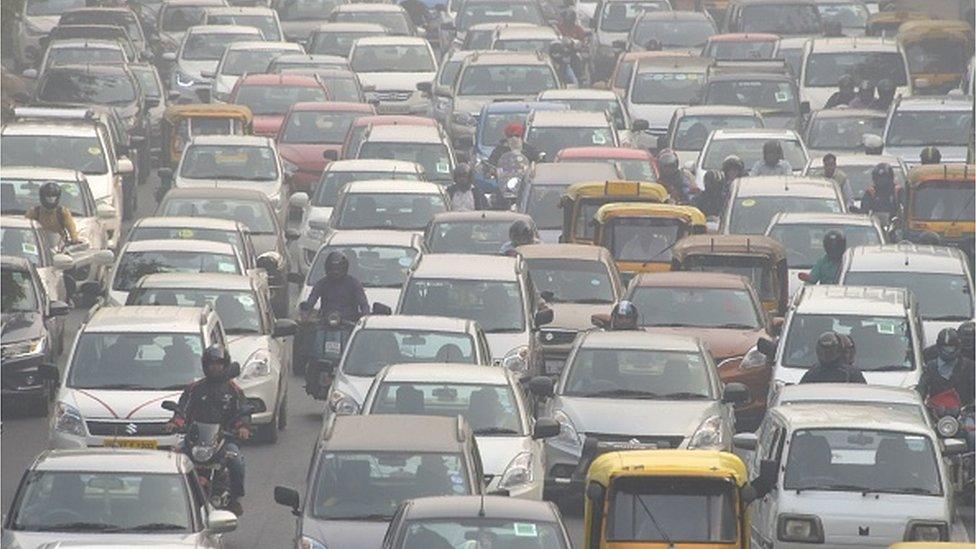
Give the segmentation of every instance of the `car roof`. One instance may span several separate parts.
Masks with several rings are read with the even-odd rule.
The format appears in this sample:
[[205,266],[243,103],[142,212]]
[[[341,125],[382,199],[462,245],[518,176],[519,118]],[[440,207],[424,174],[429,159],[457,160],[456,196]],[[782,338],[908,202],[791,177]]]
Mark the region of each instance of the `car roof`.
[[377,32],[383,34],[388,32],[387,28],[377,23],[355,22],[330,22],[322,24],[312,32],[334,32],[338,33],[347,32]]
[[516,101],[500,101],[488,103],[482,108],[487,113],[517,113],[544,110],[570,110],[570,107],[564,103],[559,103],[547,101],[530,101],[526,102]]
[[348,66],[348,60],[344,57],[336,55],[326,54],[311,54],[303,52],[287,53],[277,56],[271,63],[275,65],[284,65],[290,63],[294,64],[305,63],[317,63],[333,65],[340,64]]
[[838,403],[826,406],[816,402],[773,407],[774,412],[782,417],[793,431],[804,429],[828,429],[835,428],[905,432],[923,435],[931,435],[931,428],[917,412],[895,408],[887,409],[884,414],[866,414],[862,406]]
[[702,349],[699,340],[693,337],[672,334],[656,333],[651,336],[645,330],[609,331],[592,330],[581,334],[583,338],[580,344],[580,348],[615,349],[635,349],[659,351],[675,351],[698,352]]
[[793,82],[795,78],[792,74],[743,70],[743,71],[723,73],[711,74],[708,79],[708,83],[716,82],[739,81],[765,81],[788,82]]
[[425,255],[415,264],[411,277],[419,279],[451,279],[512,282],[518,280],[517,269],[521,262],[515,257],[468,254],[445,253]]
[[708,38],[709,42],[733,42],[737,43],[744,42],[774,42],[780,39],[779,35],[771,33],[749,32],[726,33],[713,35]]
[[712,59],[693,56],[684,56],[672,55],[670,56],[659,56],[643,57],[639,59],[636,71],[638,74],[660,72],[700,72],[704,73],[713,63]]
[[213,14],[218,15],[230,14],[231,15],[263,15],[272,16],[276,11],[268,7],[258,6],[216,6],[206,9],[207,15]]
[[610,101],[618,101],[618,96],[611,90],[586,88],[568,89],[559,89],[557,88],[544,91],[539,94],[539,101],[552,101],[562,99],[566,100],[579,99],[594,99],[592,100],[604,99]]
[[72,64],[56,65],[46,69],[45,74],[56,72],[96,74],[111,74],[115,75],[122,74],[129,74],[128,67],[121,65],[78,64]]
[[253,289],[250,277],[246,275],[219,273],[157,273],[144,276],[136,284],[133,288],[147,288],[154,289],[158,288],[181,289],[228,290],[240,291]]
[[473,55],[467,59],[466,63],[482,65],[547,65],[547,60],[542,55],[534,53],[494,50]]
[[186,32],[187,35],[194,34],[254,34],[263,36],[260,30],[253,26],[239,25],[195,25],[188,28]]
[[75,471],[113,473],[168,473],[175,474],[184,472],[184,455],[178,452],[154,450],[120,449],[116,448],[85,448],[83,449],[63,449],[47,450],[38,455],[31,466],[31,470],[44,471]]
[[353,112],[372,113],[376,111],[373,106],[367,103],[359,103],[344,101],[323,101],[321,102],[298,102],[291,105],[290,110],[294,112],[304,112],[308,111],[317,112]]
[[777,397],[779,405],[787,403],[799,403],[804,401],[857,402],[871,402],[901,404],[905,403],[922,405],[922,398],[916,390],[908,388],[878,385],[870,385],[851,383],[808,383],[806,384],[793,384],[782,387]]
[[775,176],[749,176],[737,179],[734,183],[735,193],[736,198],[755,196],[781,196],[804,197],[837,198],[837,184],[831,180],[813,177]]
[[125,244],[121,253],[132,252],[168,251],[181,252],[198,252],[234,255],[235,247],[227,242],[210,241],[191,239],[152,239],[148,240],[132,241]]
[[893,271],[913,273],[965,274],[965,255],[958,248],[915,244],[907,241],[894,244],[855,246],[847,252],[846,268],[848,272]]
[[505,369],[496,367],[463,363],[407,363],[403,364],[391,364],[384,369],[383,382],[390,382],[443,383],[499,385],[509,385],[509,380]]
[[207,229],[231,231],[247,230],[243,225],[236,221],[226,219],[203,217],[175,216],[154,216],[140,219],[134,222],[134,227],[143,228],[182,228]]
[[505,210],[504,211],[480,210],[478,211],[449,211],[436,213],[433,217],[430,223],[432,226],[438,223],[457,223],[470,222],[475,223],[479,222],[512,223],[520,220],[526,222],[531,226],[535,223],[528,214]]
[[211,7],[209,6],[217,7],[226,6],[226,0],[163,0],[163,7],[170,6],[200,6]]
[[541,26],[535,25],[533,26],[510,26],[500,27],[497,31],[497,40],[512,39],[534,39],[538,38],[545,39],[554,39],[558,38],[558,34],[554,28],[549,26]]
[[947,96],[917,96],[900,98],[895,106],[895,110],[899,111],[903,110],[920,111],[955,111],[970,110],[973,108],[972,97],[962,96],[945,95]]
[[531,121],[529,125],[532,127],[566,127],[570,128],[593,127],[608,127],[613,124],[608,118],[604,112],[586,111],[574,111],[550,110],[548,111],[536,111],[531,114]]
[[585,147],[569,147],[560,150],[557,156],[560,160],[565,159],[568,161],[575,159],[596,159],[619,160],[639,160],[648,161],[654,158],[646,149],[628,147],[624,146],[616,147],[583,146]]
[[713,130],[711,134],[711,140],[736,139],[772,139],[793,140],[800,141],[799,137],[795,131],[790,129],[764,128],[740,128],[738,129],[726,128]]
[[200,331],[203,318],[203,307],[198,307],[125,305],[116,307],[102,307],[95,310],[86,322],[83,332],[166,333],[176,333],[196,332]]
[[817,213],[805,212],[781,212],[775,216],[775,220],[770,225],[836,225],[859,226],[872,227],[875,223],[875,218],[869,214],[845,213],[825,213],[821,212]]
[[98,136],[95,122],[81,121],[65,121],[53,119],[48,121],[36,120],[16,121],[2,125],[2,131],[3,135],[42,136],[87,137]]
[[299,44],[293,42],[279,41],[249,40],[247,41],[238,41],[232,42],[226,46],[225,50],[235,50],[239,49],[256,50],[275,50],[288,51],[305,52]]
[[800,314],[855,315],[873,315],[905,317],[910,293],[903,288],[859,286],[809,285],[803,287],[795,305],[795,312]]
[[395,4],[363,3],[357,3],[353,4],[343,4],[338,6],[333,9],[333,13],[344,12],[401,12],[406,13],[404,9],[400,6]]
[[559,522],[559,518],[554,511],[551,503],[504,496],[455,496],[420,497],[406,502],[404,518],[409,520],[448,518],[468,518],[477,520],[510,519],[532,522]]
[[831,119],[840,118],[876,118],[885,119],[888,113],[882,111],[869,109],[837,108],[815,110],[812,116],[816,118],[827,118]]
[[224,199],[249,200],[270,203],[267,195],[260,191],[251,189],[231,188],[226,187],[220,188],[208,188],[201,187],[197,188],[173,188],[169,190],[163,198],[163,202],[173,198]]
[[621,179],[617,167],[608,162],[599,162],[565,161],[567,162],[539,163],[534,166],[530,175],[531,186],[544,185],[552,185],[567,186],[572,183],[584,181],[603,181]]
[[518,247],[518,253],[527,260],[536,259],[561,259],[603,261],[612,261],[613,259],[606,247],[580,244],[559,243],[557,244],[531,244]]
[[463,448],[466,433],[460,430],[465,421],[459,417],[425,416],[398,414],[378,414],[374,415],[333,415],[334,420],[323,428],[323,447],[328,451],[386,451],[409,452],[413,451],[455,453]]
[[69,48],[78,47],[96,49],[111,49],[125,51],[119,40],[78,38],[69,38],[67,39],[58,39],[53,41],[48,45],[48,49]]
[[[850,166],[874,166],[879,163],[884,162],[889,164],[896,169],[900,169],[901,165],[900,158],[895,156],[881,155],[849,154],[836,154],[837,163],[839,167]],[[810,167],[823,167],[823,160],[821,156],[816,156],[811,158],[810,163]]]
[[441,132],[439,127],[432,125],[410,125],[387,124],[372,126],[363,142],[381,142],[440,143],[443,141]]
[[752,107],[725,105],[694,105],[679,108],[681,116],[698,116],[709,115],[718,116],[722,115],[735,116],[747,116],[752,117],[761,116],[760,112]]
[[0,169],[0,176],[4,179],[46,180],[65,181],[82,181],[86,179],[82,172],[70,169],[26,166],[2,166]]
[[452,333],[468,333],[472,330],[473,320],[461,318],[426,315],[412,315],[395,314],[391,315],[367,315],[360,322],[363,329],[387,329],[443,332]]
[[409,231],[377,230],[338,230],[329,234],[321,246],[354,245],[367,245],[397,247],[414,247],[416,234]]
[[397,180],[366,180],[362,181],[353,181],[346,184],[342,190],[343,194],[361,193],[380,194],[439,194],[443,187],[437,183],[425,181]]
[[652,288],[656,287],[677,288],[701,288],[734,289],[740,290],[749,288],[750,280],[740,275],[717,272],[676,271],[672,272],[641,273],[632,284],[636,288]]
[[250,85],[275,85],[305,87],[322,87],[322,83],[314,76],[299,74],[272,74],[262,73],[260,74],[248,74],[241,77],[239,81],[239,86]]
[[893,38],[877,37],[852,36],[850,37],[816,37],[811,40],[810,47],[812,53],[865,51],[874,52],[894,52],[899,50],[897,41]]
[[711,22],[711,18],[704,12],[685,10],[667,10],[663,11],[654,11],[641,13],[637,20],[664,21],[707,21]]
[[359,38],[354,42],[355,47],[366,46],[377,46],[389,45],[398,46],[402,45],[425,46],[430,44],[425,38],[413,36],[392,36],[384,35],[382,36],[371,36]]
[[241,146],[247,146],[270,147],[274,141],[271,138],[262,136],[252,135],[195,135],[191,137],[189,145],[218,145]]
[[325,171],[348,172],[394,172],[423,173],[423,168],[420,164],[413,162],[396,160],[376,159],[345,159],[331,162],[325,167]]

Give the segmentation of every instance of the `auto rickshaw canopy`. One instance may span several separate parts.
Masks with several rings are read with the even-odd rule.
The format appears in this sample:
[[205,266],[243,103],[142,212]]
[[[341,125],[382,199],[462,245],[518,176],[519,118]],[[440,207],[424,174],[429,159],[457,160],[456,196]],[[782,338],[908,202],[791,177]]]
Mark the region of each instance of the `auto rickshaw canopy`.
[[581,182],[571,185],[564,192],[562,200],[574,202],[580,199],[606,197],[610,198],[618,196],[622,199],[643,200],[658,202],[665,202],[669,197],[667,190],[659,183],[643,181],[610,180],[599,182]]
[[249,125],[253,118],[251,110],[246,105],[230,104],[181,104],[168,107],[164,114],[164,119],[171,124],[176,125],[183,119],[192,118],[226,118],[239,120],[245,125]]
[[597,457],[590,466],[587,475],[587,481],[595,481],[607,488],[613,478],[629,476],[656,476],[693,477],[732,479],[740,489],[749,481],[746,467],[740,458],[733,453],[709,450],[661,449],[654,450],[634,450],[610,452]]
[[911,21],[931,19],[927,14],[919,12],[909,11],[883,11],[872,15],[868,19],[866,32],[868,36],[895,35],[898,31],[901,25],[906,22]]
[[614,219],[636,217],[648,217],[677,219],[694,228],[697,227],[703,232],[706,225],[706,218],[702,212],[693,206],[634,202],[618,202],[604,205],[599,208],[594,216],[595,221],[600,224],[604,224]]
[[915,168],[910,171],[907,178],[906,183],[909,190],[916,189],[927,182],[938,181],[963,182],[967,181],[976,185],[976,164],[953,164],[922,165]]
[[963,21],[949,20],[917,19],[902,23],[898,30],[898,40],[904,43],[912,43],[927,39],[935,38],[951,40],[964,41],[971,46],[973,39],[973,29]]
[[673,262],[677,264],[683,263],[692,256],[752,256],[768,258],[772,264],[786,260],[786,250],[780,242],[770,237],[761,235],[732,235],[695,235],[689,236],[676,243],[672,251]]

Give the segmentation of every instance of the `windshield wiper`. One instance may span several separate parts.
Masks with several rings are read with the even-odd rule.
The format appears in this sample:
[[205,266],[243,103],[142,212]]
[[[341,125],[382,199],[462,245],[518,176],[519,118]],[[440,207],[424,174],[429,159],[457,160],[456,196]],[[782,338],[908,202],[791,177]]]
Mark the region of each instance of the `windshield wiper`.
[[176,384],[160,387],[154,387],[153,390],[180,390],[185,389],[190,382],[180,384]]
[[139,531],[145,532],[160,531],[185,530],[187,526],[175,524],[159,522],[161,523],[148,523],[126,528],[119,530],[127,532],[132,531]]
[[83,530],[100,531],[117,530],[120,526],[98,522],[87,522],[80,521],[76,522],[72,522],[38,526],[34,529],[38,531],[85,531]]
[[757,327],[751,325],[738,323],[726,323],[728,324],[723,324],[715,326],[712,328],[733,329],[752,330]]
[[261,333],[257,330],[252,328],[225,328],[225,334],[230,335],[250,334],[254,334]]
[[481,429],[477,429],[473,431],[475,435],[517,435],[521,433],[513,429],[508,428],[496,427],[489,427]]
[[887,365],[879,367],[870,369],[862,370],[862,372],[889,372],[893,371],[906,370],[910,368],[903,365]]
[[971,317],[963,315],[945,315],[941,316],[938,316],[923,318],[923,322],[927,320],[932,321],[962,321],[967,320]]
[[369,521],[390,520],[392,517],[392,515],[382,514],[367,514],[369,515],[349,516],[325,517],[329,520],[339,520],[362,521]]
[[850,484],[811,484],[792,488],[798,495],[801,491],[808,490],[844,491],[855,492],[859,492],[863,495],[876,491],[867,487]]
[[609,304],[613,302],[605,299],[597,298],[589,298],[587,299],[583,299],[573,300],[573,303],[582,304]]
[[656,327],[685,327],[690,325],[683,323],[652,323],[654,324],[649,324],[642,326],[645,327],[653,328]]
[[661,398],[666,399],[708,399],[711,398],[707,395],[698,393],[688,392],[676,392],[663,395]]
[[582,396],[591,397],[609,397],[614,396],[627,397],[641,399],[658,399],[662,397],[654,392],[629,389],[613,389],[611,390],[601,391],[586,393]]

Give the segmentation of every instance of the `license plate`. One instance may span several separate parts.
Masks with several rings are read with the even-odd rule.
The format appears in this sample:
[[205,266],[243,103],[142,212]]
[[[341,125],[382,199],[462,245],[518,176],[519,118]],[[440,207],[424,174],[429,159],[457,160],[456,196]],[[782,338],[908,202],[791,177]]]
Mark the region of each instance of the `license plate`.
[[117,438],[115,439],[106,439],[103,446],[110,447],[143,449],[157,449],[158,445],[158,441],[154,439],[135,439]]
[[338,354],[341,350],[341,343],[334,341],[326,341],[324,348],[325,352],[330,353]]

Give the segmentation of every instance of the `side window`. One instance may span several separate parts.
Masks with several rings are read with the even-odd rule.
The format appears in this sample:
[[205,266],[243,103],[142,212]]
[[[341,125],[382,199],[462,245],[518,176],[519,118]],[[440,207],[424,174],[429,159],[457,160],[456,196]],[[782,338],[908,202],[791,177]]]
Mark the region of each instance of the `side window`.
[[782,467],[782,457],[786,436],[786,429],[781,426],[776,426],[773,441],[772,453],[768,459],[772,459]]
[[479,344],[481,348],[482,360],[486,363],[490,363],[491,359],[491,352],[485,335],[482,331],[478,331],[478,338]]

